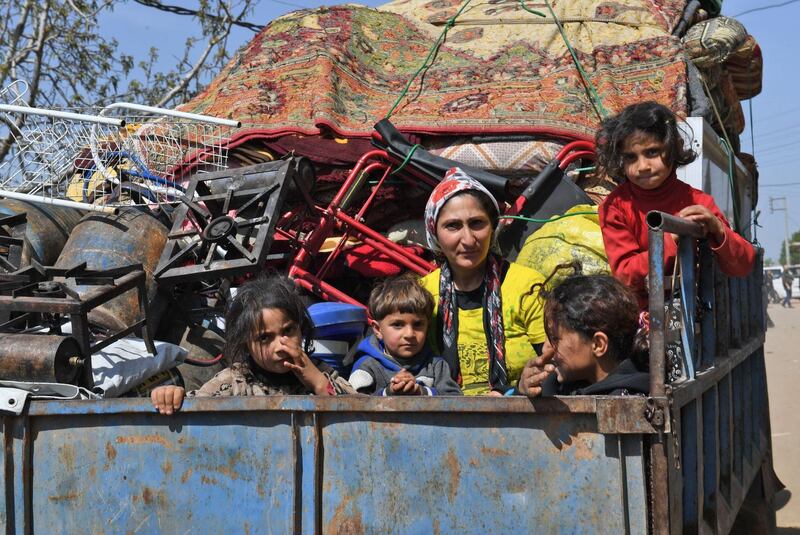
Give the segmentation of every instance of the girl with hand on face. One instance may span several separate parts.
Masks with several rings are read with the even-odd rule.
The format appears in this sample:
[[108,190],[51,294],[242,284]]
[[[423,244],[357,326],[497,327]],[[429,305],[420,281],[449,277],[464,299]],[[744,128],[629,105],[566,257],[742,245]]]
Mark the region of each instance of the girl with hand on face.
[[428,339],[447,362],[453,377],[463,389],[465,395],[504,395],[515,388],[525,362],[540,352],[545,339],[542,304],[537,292],[545,279],[537,271],[503,260],[496,251],[495,239],[499,218],[499,205],[486,188],[458,168],[451,168],[433,191],[426,206],[425,217],[428,244],[437,255],[440,267],[420,281],[433,296],[435,307]]
[[[329,395],[355,393],[354,389],[331,368],[308,357],[313,336],[313,323],[291,280],[275,275],[250,280],[239,288],[226,313],[226,342],[223,352],[230,365],[197,390],[187,393],[186,397],[284,395],[304,394]],[[175,385],[156,388],[151,395],[151,402],[161,414],[171,414],[180,408],[185,394],[184,389]]]
[[[648,300],[645,280],[648,273],[648,227],[645,220],[648,211],[658,210],[699,223],[707,238],[723,272],[730,276],[739,277],[747,275],[754,264],[755,250],[749,242],[733,231],[711,196],[677,179],[675,167],[693,162],[697,154],[686,148],[678,130],[676,116],[665,106],[651,101],[628,106],[616,116],[604,120],[596,138],[599,170],[610,177],[625,181],[610,194],[599,208],[600,223],[607,255],[613,274],[635,291],[641,309],[646,308]],[[677,250],[676,240],[668,239],[664,243],[665,255],[664,262],[665,274],[671,274]]]
[[549,346],[542,357],[529,362],[523,371],[519,387],[520,392],[530,397],[560,395],[647,395],[649,391],[648,355],[647,332],[638,328],[638,312],[636,300],[631,291],[615,278],[607,275],[577,276],[567,278],[549,294],[545,304],[545,321]]

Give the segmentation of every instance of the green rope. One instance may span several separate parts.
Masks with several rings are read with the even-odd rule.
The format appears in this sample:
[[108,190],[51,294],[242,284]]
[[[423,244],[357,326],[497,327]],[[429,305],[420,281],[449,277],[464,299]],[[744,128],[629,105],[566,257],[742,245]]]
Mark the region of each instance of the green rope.
[[557,221],[561,219],[581,215],[597,215],[597,212],[591,211],[579,211],[565,214],[559,216],[555,216],[549,219],[543,219],[531,218],[523,216],[502,215],[498,218],[503,219],[511,219],[537,223],[547,223]]
[[567,37],[564,29],[560,21],[556,15],[549,1],[549,0],[544,1],[557,27],[566,46],[570,53],[587,91],[597,114],[602,120],[610,115],[605,108],[597,92],[589,79],[580,62],[575,51]]
[[539,11],[535,10],[532,9],[527,6],[524,0],[519,0],[521,6],[524,10],[541,17],[545,17],[547,16],[543,13]]
[[391,117],[397,107],[406,95],[415,79],[425,70],[432,66],[432,59],[438,51],[441,45],[444,41],[449,29],[453,27],[457,18],[469,4],[472,0],[466,0],[462,7],[458,10],[454,16],[447,20],[443,30],[430,50],[425,60],[420,68],[413,75],[385,117],[387,119]]
[[596,169],[596,166],[587,166],[589,167],[584,167],[573,169],[573,171],[580,172],[587,171],[591,171]]
[[398,167],[390,173],[390,176],[395,174],[402,170],[408,163],[412,157],[414,153],[420,146],[419,144],[412,145],[412,147],[399,167]]

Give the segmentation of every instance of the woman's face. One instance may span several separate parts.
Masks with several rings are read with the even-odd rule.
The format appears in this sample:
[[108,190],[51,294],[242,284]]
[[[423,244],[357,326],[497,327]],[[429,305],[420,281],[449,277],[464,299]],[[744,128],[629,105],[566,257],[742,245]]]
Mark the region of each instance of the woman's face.
[[436,236],[439,242],[443,253],[451,268],[466,270],[477,269],[482,266],[488,255],[491,244],[493,229],[489,216],[480,203],[472,194],[461,194],[453,197],[441,208],[436,225]]
[[287,344],[302,347],[302,338],[299,325],[288,317],[283,310],[275,308],[266,308],[261,310],[261,324],[253,333],[247,345],[251,356],[257,365],[265,371],[273,373],[286,373],[290,370],[283,363],[289,358],[284,349]]

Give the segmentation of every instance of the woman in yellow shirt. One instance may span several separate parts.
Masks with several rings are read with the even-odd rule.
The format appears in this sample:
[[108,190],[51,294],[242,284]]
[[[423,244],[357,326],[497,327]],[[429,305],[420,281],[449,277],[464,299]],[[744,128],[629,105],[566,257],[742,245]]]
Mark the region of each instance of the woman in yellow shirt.
[[543,304],[537,293],[545,278],[535,270],[503,260],[496,251],[495,236],[499,220],[499,207],[493,196],[480,184],[458,168],[451,168],[433,191],[426,206],[425,217],[428,244],[439,258],[439,268],[422,279],[422,285],[433,294],[436,305],[428,338],[448,363],[456,381],[460,384],[466,395],[503,395],[515,387],[525,363],[538,354],[545,339],[543,320]]

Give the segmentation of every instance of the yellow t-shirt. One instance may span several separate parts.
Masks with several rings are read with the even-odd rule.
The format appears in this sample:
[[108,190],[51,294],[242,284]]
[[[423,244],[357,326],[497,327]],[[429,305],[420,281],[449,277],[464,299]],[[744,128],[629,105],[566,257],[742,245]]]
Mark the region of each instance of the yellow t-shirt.
[[[501,293],[505,338],[506,364],[510,384],[516,383],[526,362],[536,355],[532,345],[544,342],[543,303],[538,294],[538,287],[532,291],[533,285],[544,281],[544,277],[536,271],[522,265],[511,263],[501,286]],[[458,329],[457,346],[461,370],[464,394],[470,396],[489,392],[489,367],[488,352],[483,322],[483,308],[469,310],[458,310]],[[421,279],[422,285],[432,293],[436,304],[428,335],[429,344],[440,352],[437,346],[440,336],[436,333],[439,295],[440,270],[438,269]]]

